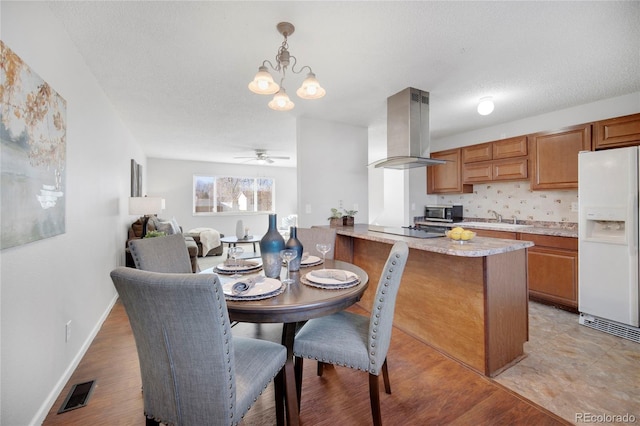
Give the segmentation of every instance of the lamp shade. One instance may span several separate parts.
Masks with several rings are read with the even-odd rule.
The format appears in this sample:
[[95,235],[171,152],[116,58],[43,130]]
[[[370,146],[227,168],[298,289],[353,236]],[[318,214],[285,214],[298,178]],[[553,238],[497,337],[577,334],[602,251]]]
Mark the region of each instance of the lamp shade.
[[163,209],[165,204],[163,198],[159,197],[129,197],[129,215],[150,215],[159,214]]
[[279,91],[275,94],[273,99],[267,104],[271,109],[279,111],[288,111],[294,108],[295,105],[290,99],[286,93],[285,89],[282,86]]
[[255,76],[253,80],[249,83],[248,88],[253,92],[259,94],[272,94],[277,93],[280,88],[278,84],[274,82],[273,78],[269,72],[266,66],[260,66],[258,72]]
[[307,76],[302,85],[296,92],[298,96],[304,99],[318,99],[324,96],[326,93],[325,89],[321,87],[314,73],[310,72]]

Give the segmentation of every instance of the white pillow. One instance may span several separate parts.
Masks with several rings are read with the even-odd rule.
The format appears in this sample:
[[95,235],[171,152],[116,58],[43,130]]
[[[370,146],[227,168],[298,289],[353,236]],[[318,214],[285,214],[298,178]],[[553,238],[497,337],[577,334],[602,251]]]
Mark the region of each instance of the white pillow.
[[176,234],[182,234],[181,229],[175,217],[173,217],[170,223],[171,223],[173,229],[173,233]]

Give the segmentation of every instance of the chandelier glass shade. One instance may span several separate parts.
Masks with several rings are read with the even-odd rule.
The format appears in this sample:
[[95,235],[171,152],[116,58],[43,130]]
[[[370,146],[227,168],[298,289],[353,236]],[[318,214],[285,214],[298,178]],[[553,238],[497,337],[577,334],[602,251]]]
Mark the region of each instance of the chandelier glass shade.
[[[294,32],[295,28],[293,25],[287,22],[280,22],[277,26],[278,31],[283,35],[284,40],[277,53],[275,59],[275,65],[268,60],[264,60],[253,80],[249,83],[248,87],[253,93],[269,95],[274,94],[273,98],[268,104],[269,107],[278,111],[288,111],[294,108],[295,104],[289,98],[283,85],[289,65],[291,64],[290,71],[295,74],[300,74],[303,70],[308,69],[308,73],[300,88],[295,92],[301,99],[318,99],[324,96],[327,92],[321,86],[312,70],[309,66],[303,66],[298,70],[295,69],[297,62],[297,58],[289,53],[287,39]],[[276,83],[271,74],[268,67],[280,75],[280,84]]]

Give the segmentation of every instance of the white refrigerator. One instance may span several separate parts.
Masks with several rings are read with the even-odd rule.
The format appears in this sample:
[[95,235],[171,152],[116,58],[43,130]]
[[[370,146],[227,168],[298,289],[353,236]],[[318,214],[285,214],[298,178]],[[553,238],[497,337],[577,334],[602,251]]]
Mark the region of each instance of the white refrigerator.
[[639,283],[639,257],[638,252],[639,230],[639,171],[639,147],[614,149],[579,153],[579,187],[578,191],[579,207],[579,288],[578,307],[581,313],[579,323],[640,342]]

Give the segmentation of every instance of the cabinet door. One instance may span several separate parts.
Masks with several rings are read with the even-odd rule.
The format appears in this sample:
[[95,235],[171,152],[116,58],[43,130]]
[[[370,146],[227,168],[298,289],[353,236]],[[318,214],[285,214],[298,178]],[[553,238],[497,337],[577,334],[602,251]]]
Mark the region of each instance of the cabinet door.
[[476,163],[469,163],[463,165],[463,183],[468,184],[486,182],[492,181],[492,162],[480,162]]
[[431,166],[427,167],[427,194],[446,193],[471,193],[473,189],[472,185],[463,185],[462,181],[461,162],[461,149],[450,150],[432,153],[429,157],[448,161],[444,164]]
[[556,189],[578,189],[578,152],[585,150],[591,150],[591,124],[586,124],[552,132],[535,134],[530,136],[531,170],[531,186],[532,190]]
[[474,162],[491,160],[493,157],[493,143],[483,143],[462,148],[462,157],[463,163],[469,163]]
[[517,137],[496,141],[492,143],[493,152],[492,156],[494,160],[516,157],[527,156],[528,152],[527,145],[527,136],[520,136]]
[[516,159],[496,161],[492,162],[493,172],[493,181],[510,180],[522,180],[528,178],[528,160],[525,158],[516,158]]
[[640,145],[640,114],[635,114],[596,122],[595,127],[595,138],[594,149],[598,149],[619,147]]
[[577,311],[578,299],[578,243],[577,238],[563,237],[544,235],[525,234],[521,233],[519,239],[531,241],[536,245],[528,249],[528,270],[529,292],[531,298],[540,301],[568,308],[573,311]]

